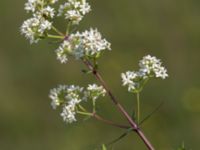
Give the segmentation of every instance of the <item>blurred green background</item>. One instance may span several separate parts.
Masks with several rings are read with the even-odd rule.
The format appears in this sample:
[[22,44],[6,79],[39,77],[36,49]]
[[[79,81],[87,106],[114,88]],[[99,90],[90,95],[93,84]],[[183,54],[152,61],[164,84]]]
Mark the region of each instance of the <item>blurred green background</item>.
[[[120,101],[127,109],[130,113],[135,98],[121,86],[120,72],[137,69],[138,61],[145,55],[149,54],[154,55],[161,59],[168,70],[170,77],[166,80],[156,80],[149,83],[143,92],[141,97],[142,101],[142,113],[143,117],[153,110],[163,100],[164,104],[156,114],[142,126],[146,135],[155,146],[157,150],[172,150],[177,147],[184,141],[189,148],[196,150],[200,149],[200,59],[200,41],[200,0],[125,0],[121,1],[111,0],[91,0],[92,11],[79,26],[81,30],[91,27],[97,27],[102,33],[112,44],[113,52],[108,52],[99,60],[100,64],[100,70],[111,88]],[[54,87],[58,84],[76,84],[85,85],[95,81],[93,77],[84,75],[80,71],[84,66],[79,62],[71,61],[65,65],[61,65],[56,59],[54,51],[58,45],[51,45],[46,41],[42,41],[36,45],[30,45],[24,37],[20,35],[19,28],[24,20],[28,18],[28,16],[23,9],[25,0],[1,0],[0,3],[0,74],[0,150],[94,150],[99,144],[108,142],[123,132],[123,130],[116,129],[93,120],[85,121],[81,121],[72,125],[66,125],[59,115],[59,111],[52,110],[50,106],[50,100],[48,97],[49,89]],[[131,134],[115,145],[115,150],[145,150],[144,144],[140,140],[135,134]],[[101,114],[108,118],[121,122],[126,122],[116,110],[108,99],[98,101],[101,109]],[[59,22],[60,29],[66,25],[61,22]]]

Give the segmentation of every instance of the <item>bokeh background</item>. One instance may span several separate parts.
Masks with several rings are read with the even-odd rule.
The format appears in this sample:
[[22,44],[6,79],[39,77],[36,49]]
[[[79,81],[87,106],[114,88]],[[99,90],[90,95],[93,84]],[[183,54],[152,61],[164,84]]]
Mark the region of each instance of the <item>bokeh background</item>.
[[[97,27],[112,44],[113,52],[108,52],[99,60],[100,64],[100,70],[111,88],[120,101],[127,109],[130,112],[135,100],[134,96],[127,92],[125,88],[121,87],[120,73],[129,70],[137,69],[138,62],[144,55],[151,54],[161,58],[168,70],[170,77],[166,80],[156,80],[149,82],[142,94],[142,113],[143,117],[153,110],[162,100],[165,104],[160,108],[159,112],[153,115],[151,119],[144,123],[142,127],[147,136],[158,150],[173,150],[179,146],[184,141],[187,147],[194,150],[200,149],[200,96],[200,50],[200,15],[200,0],[125,0],[121,1],[111,0],[90,0],[93,10],[80,24],[80,30],[87,29],[91,27]],[[19,28],[21,24],[28,16],[23,9],[25,0],[1,0],[0,3],[0,150],[93,150],[102,143],[106,143],[110,141],[121,134],[123,130],[110,127],[94,120],[84,121],[80,121],[72,125],[66,125],[59,115],[59,111],[52,110],[50,106],[50,100],[48,97],[49,89],[54,87],[58,84],[76,84],[85,85],[95,81],[92,76],[83,75],[80,70],[84,68],[82,64],[73,60],[65,65],[61,65],[56,59],[54,52],[57,46],[49,44],[48,41],[42,41],[36,45],[30,45],[24,37],[20,35]],[[135,134],[131,134],[115,145],[115,150],[144,150],[146,149],[141,141]],[[102,115],[115,121],[126,123],[126,122],[113,106],[109,99],[99,100],[99,106]],[[61,30],[65,26],[64,22],[59,21],[58,26]]]

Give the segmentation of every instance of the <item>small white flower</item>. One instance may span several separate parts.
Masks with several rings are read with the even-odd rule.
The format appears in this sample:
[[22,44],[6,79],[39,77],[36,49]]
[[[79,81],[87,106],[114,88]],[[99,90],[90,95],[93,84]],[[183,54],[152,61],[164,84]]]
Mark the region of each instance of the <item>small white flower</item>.
[[38,12],[43,16],[47,17],[52,18],[55,16],[55,12],[54,8],[53,8],[49,6],[46,7],[40,10],[42,11]]
[[65,19],[69,19],[69,20],[73,21],[73,24],[77,24],[81,21],[83,17],[80,13],[79,11],[75,10],[70,10],[66,12],[65,15]]
[[106,90],[102,87],[104,86],[99,86],[95,84],[89,84],[87,88],[87,89],[84,94],[85,94],[84,100],[85,98],[85,100],[90,99],[95,100],[99,98],[100,96],[104,97],[106,93]]
[[75,105],[65,105],[63,108],[63,110],[61,114],[60,114],[63,119],[63,121],[65,121],[67,123],[72,123],[76,121],[75,114],[76,114],[75,109]]
[[49,96],[52,101],[51,104],[52,108],[55,109],[63,103],[64,103],[65,96],[68,88],[68,86],[64,85],[59,85],[58,87],[50,90],[50,92]]
[[38,18],[33,18],[29,19],[25,21],[24,22],[21,27],[21,33],[25,35],[26,38],[30,40],[30,43],[36,43],[40,40],[35,36],[37,36],[37,32],[36,34],[37,29],[40,24],[40,22]]
[[59,85],[58,87],[51,90],[50,89],[50,93],[49,97],[50,97],[52,101],[51,104],[54,110],[55,109],[61,105],[63,106],[63,110],[61,114],[61,115],[66,123],[71,123],[75,121],[76,121],[75,114],[76,116],[76,107],[83,99],[83,88],[78,86],[73,85],[69,86],[65,85]]
[[155,70],[155,75],[158,79],[159,77],[163,79],[164,79],[168,77],[167,71],[164,67],[160,67],[156,69]]
[[52,25],[52,23],[47,20],[43,19],[45,18],[34,17],[32,18],[31,18],[25,21],[24,22],[21,27],[21,33],[24,34],[27,39],[30,40],[30,43],[37,43],[40,39],[40,37],[44,36],[44,33],[49,30],[51,29]]
[[78,33],[72,34],[59,46],[60,47],[56,50],[57,58],[57,59],[61,61],[61,63],[66,63],[68,60],[68,56],[73,56],[77,59],[78,59],[89,56],[90,57],[98,57],[101,52],[107,49],[110,50],[111,50],[110,46],[112,45],[104,39],[103,39],[101,35],[97,30],[98,29],[91,29],[88,31],[86,31],[82,33],[76,32]]
[[57,0],[49,0],[50,5],[51,4],[53,4],[59,1]]
[[38,11],[42,11],[40,10],[48,5],[50,5],[55,3],[59,0],[28,0],[25,4],[25,5],[24,9],[28,12],[36,13]]
[[39,27],[38,32],[42,34],[47,30],[50,30],[52,26],[52,23],[47,20],[42,20]]
[[84,15],[90,12],[91,11],[91,7],[90,7],[89,3],[86,2],[86,0],[82,0],[82,5],[80,5],[80,10],[82,13]]
[[25,8],[24,9],[28,12],[35,12],[37,4],[37,1],[39,0],[28,0],[27,4],[26,2],[25,4]]
[[162,65],[161,61],[155,57],[154,56],[146,55],[148,56],[144,56],[142,60],[140,60],[139,65],[141,69],[140,70],[147,74],[149,76],[155,76],[156,78],[160,78],[159,77],[163,79],[166,79],[164,78],[168,77],[167,71]]
[[60,6],[58,12],[58,16],[60,16],[64,15],[65,17],[65,19],[72,21],[73,24],[77,24],[83,19],[84,15],[85,15],[90,12],[91,9],[89,4],[85,1],[87,0],[67,0],[69,1],[61,5]]
[[168,77],[167,71],[162,65],[161,61],[155,57],[153,57],[149,55],[145,56],[144,56],[142,60],[140,60],[139,64],[140,68],[139,71],[128,71],[125,73],[123,73],[121,74],[123,86],[128,86],[128,91],[131,92],[140,92],[148,80],[148,79],[153,78],[151,77],[166,79],[164,78]]
[[131,92],[139,90],[141,83],[140,83],[141,81],[144,77],[142,72],[126,71],[128,72],[124,73],[121,74],[123,86],[128,86],[128,91]]
[[79,59],[84,56],[83,52],[83,48],[81,48],[80,41],[80,37],[79,33],[75,33],[77,34],[72,34],[66,39],[68,40],[64,40],[56,51],[57,59],[62,63],[67,63],[68,59],[69,56],[73,56],[77,59]]
[[81,42],[84,48],[85,54],[89,56],[93,56],[97,55],[104,50],[109,49],[107,50],[111,50],[111,45],[107,40],[102,38],[102,36],[98,30],[96,29],[92,29],[92,28],[88,31],[86,31],[81,34],[81,36],[82,42]]

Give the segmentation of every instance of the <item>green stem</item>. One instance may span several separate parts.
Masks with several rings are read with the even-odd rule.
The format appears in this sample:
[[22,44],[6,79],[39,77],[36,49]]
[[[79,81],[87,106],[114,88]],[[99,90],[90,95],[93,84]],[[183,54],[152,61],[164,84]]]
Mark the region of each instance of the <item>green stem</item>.
[[54,26],[52,26],[52,30],[53,30],[57,33],[62,36],[63,36],[65,35]]
[[78,114],[89,116],[93,116],[93,114],[88,112],[77,111]]
[[79,104],[80,105],[78,105],[80,109],[84,112],[88,112],[87,111],[84,107]]
[[96,113],[96,100],[92,100],[93,104],[93,113]]
[[140,96],[139,92],[136,93],[137,101],[137,122],[139,125],[140,121]]
[[54,35],[52,35],[48,34],[47,37],[49,38],[60,39],[64,39],[64,36]]
[[69,34],[71,25],[71,23],[70,21],[67,25],[66,32],[66,36]]

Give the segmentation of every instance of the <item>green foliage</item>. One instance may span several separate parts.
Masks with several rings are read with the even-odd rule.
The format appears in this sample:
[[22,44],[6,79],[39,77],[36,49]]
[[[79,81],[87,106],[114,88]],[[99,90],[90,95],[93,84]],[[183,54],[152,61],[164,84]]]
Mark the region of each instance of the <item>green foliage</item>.
[[177,150],[186,150],[184,142],[182,144]]
[[107,150],[106,146],[103,144],[102,146],[102,150]]

